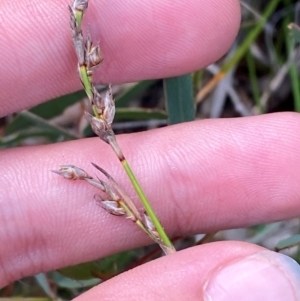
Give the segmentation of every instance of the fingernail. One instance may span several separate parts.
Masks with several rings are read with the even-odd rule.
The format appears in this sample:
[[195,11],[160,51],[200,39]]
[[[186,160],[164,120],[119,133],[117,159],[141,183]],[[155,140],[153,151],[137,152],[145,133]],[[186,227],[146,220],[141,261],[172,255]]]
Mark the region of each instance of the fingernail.
[[289,257],[282,254],[269,251],[262,251],[253,255],[246,257],[241,260],[231,262],[226,266],[221,267],[210,276],[204,287],[204,301],[230,301],[234,300],[253,301],[267,301],[271,300],[300,301],[300,268],[298,263]]

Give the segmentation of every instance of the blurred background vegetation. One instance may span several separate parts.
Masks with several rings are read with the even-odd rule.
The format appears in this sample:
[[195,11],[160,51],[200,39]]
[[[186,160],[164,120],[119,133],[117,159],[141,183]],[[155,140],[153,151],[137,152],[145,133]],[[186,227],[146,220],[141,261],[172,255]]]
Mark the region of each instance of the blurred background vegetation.
[[[300,56],[299,48],[300,31],[297,26],[300,22],[300,1],[285,0],[259,1],[242,1],[242,21],[240,31],[229,52],[217,62],[198,72],[174,78],[155,80],[113,86],[117,110],[113,127],[116,133],[127,133],[147,130],[196,119],[250,116],[282,111],[300,111],[300,99],[299,78]],[[84,116],[84,111],[89,109],[83,90],[48,101],[38,106],[0,119],[0,148],[45,144],[94,136]],[[0,291],[0,300],[21,300],[25,297],[30,300],[71,299],[91,287],[125,270],[139,265],[161,255],[158,246],[151,246],[114,255],[106,258],[57,271],[36,275],[11,284]],[[175,246],[180,249],[214,240],[241,240],[261,245],[273,250],[282,250],[300,262],[300,254],[297,246],[300,240],[299,229],[299,218],[288,221],[259,225],[245,229],[226,230],[204,236],[200,234],[195,236],[175,239]],[[98,86],[99,90],[105,91],[106,87]]]

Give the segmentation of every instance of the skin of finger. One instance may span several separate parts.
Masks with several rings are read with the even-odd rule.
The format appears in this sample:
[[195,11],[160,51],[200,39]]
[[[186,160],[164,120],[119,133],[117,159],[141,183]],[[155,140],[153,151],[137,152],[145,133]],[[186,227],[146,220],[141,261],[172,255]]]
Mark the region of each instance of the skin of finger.
[[76,301],[93,300],[116,300],[120,301],[125,300],[130,300],[134,301],[143,300],[154,300],[158,301],[169,300],[203,300],[203,291],[204,285],[210,275],[222,266],[226,266],[231,262],[254,254],[264,249],[258,246],[240,242],[217,242],[184,250],[148,263],[139,267],[124,273],[94,288],[75,299]]
[[[120,136],[118,140],[135,173],[168,233],[173,236],[208,232],[226,228],[234,228],[295,217],[300,215],[298,170],[300,169],[300,140],[299,136],[300,122],[299,115],[294,113],[281,113],[247,118],[198,121],[147,132]],[[0,242],[0,264],[1,270],[0,286],[22,276],[102,257],[123,250],[132,248],[149,242],[145,235],[130,221],[106,213],[94,203],[93,196],[97,190],[83,182],[69,181],[49,172],[62,164],[73,164],[83,168],[94,176],[95,172],[89,162],[94,162],[106,169],[128,193],[136,204],[141,207],[118,161],[108,146],[97,139],[87,139],[80,141],[75,141],[46,146],[19,148],[1,151],[0,164],[2,171],[0,175]]]
[[[108,83],[129,82],[145,79],[160,78],[179,75],[200,69],[221,57],[229,48],[238,31],[240,20],[240,6],[237,0],[220,1],[216,0],[192,0],[187,4],[182,0],[166,1],[155,0],[145,1],[91,0],[85,17],[95,43],[100,42],[104,60],[95,76],[96,82]],[[5,0],[0,2],[0,23],[1,33],[0,54],[1,58],[0,79],[0,117],[12,112],[32,106],[42,101],[80,89],[81,85],[76,70],[77,61],[72,42],[67,5],[72,1],[62,0],[29,0],[15,1]]]

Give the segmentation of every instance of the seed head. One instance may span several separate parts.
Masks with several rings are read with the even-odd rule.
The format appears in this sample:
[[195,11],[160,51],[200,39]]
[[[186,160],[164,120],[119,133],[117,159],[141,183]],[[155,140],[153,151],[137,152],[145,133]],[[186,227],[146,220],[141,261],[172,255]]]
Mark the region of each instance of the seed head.
[[90,114],[86,112],[85,115],[86,119],[90,122],[92,129],[99,138],[105,142],[109,144],[114,138],[115,137],[110,125],[108,125],[106,121],[103,119],[94,117]]
[[119,202],[110,200],[104,200],[100,197],[101,196],[96,194],[94,197],[98,205],[99,205],[111,214],[119,216],[122,216],[126,214],[126,211],[120,206]]
[[115,114],[115,104],[113,99],[111,85],[109,85],[109,89],[106,94],[104,100],[104,109],[103,116],[106,121],[108,125],[111,125],[113,121]]
[[67,179],[77,180],[78,179],[82,180],[85,179],[91,179],[92,177],[84,171],[84,170],[73,165],[61,165],[59,169],[60,170],[53,170],[51,171],[62,176]]
[[86,40],[85,46],[86,52],[86,64],[88,69],[92,69],[97,67],[103,60],[103,58],[99,45],[93,46],[93,45],[90,34],[88,34]]

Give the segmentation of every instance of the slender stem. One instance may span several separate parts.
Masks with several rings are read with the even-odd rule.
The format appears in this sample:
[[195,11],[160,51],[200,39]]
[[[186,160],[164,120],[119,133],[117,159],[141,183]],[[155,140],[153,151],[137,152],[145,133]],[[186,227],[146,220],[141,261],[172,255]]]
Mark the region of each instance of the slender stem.
[[78,11],[77,9],[76,14],[76,20],[78,27],[79,30],[81,30],[81,26],[83,15],[83,11]]
[[[78,60],[78,66],[80,78],[92,106],[95,116],[87,115],[94,131],[101,139],[110,145],[118,157],[123,166],[143,205],[148,217],[156,229],[152,233],[147,226],[145,227],[142,221],[138,221],[140,227],[150,235],[155,241],[159,243],[164,252],[168,254],[176,251],[156,215],[131,169],[127,161],[126,161],[120,148],[116,141],[115,135],[111,126],[115,111],[115,106],[111,91],[109,91],[104,100],[95,88],[92,81],[93,69],[101,63],[102,57],[99,46],[94,46],[89,35],[85,41],[81,29],[81,25],[84,13],[87,8],[89,0],[74,0],[72,7],[70,7],[71,19],[71,26],[74,45]],[[130,207],[124,203],[120,204],[126,212],[128,216],[132,216]],[[154,233],[154,232],[158,234],[158,239]]]
[[86,93],[89,98],[90,99],[91,99],[93,95],[92,90],[92,86],[90,80],[90,79],[87,74],[87,71],[86,66],[82,65],[81,67],[80,65],[80,77],[82,81],[83,86]]
[[146,212],[150,218],[154,225],[159,235],[161,240],[166,246],[175,251],[175,249],[172,243],[168,237],[166,233],[154,211],[151,205],[133,172],[128,162],[125,158],[116,140],[115,136],[112,136],[109,142],[110,145],[119,159],[119,160],[124,168],[132,184],[142,203]]
[[172,243],[168,237],[155,213],[139,183],[135,176],[126,159],[125,159],[121,161],[121,162],[128,176],[144,207],[146,211],[154,225],[160,237],[166,246],[173,248],[173,244]]

